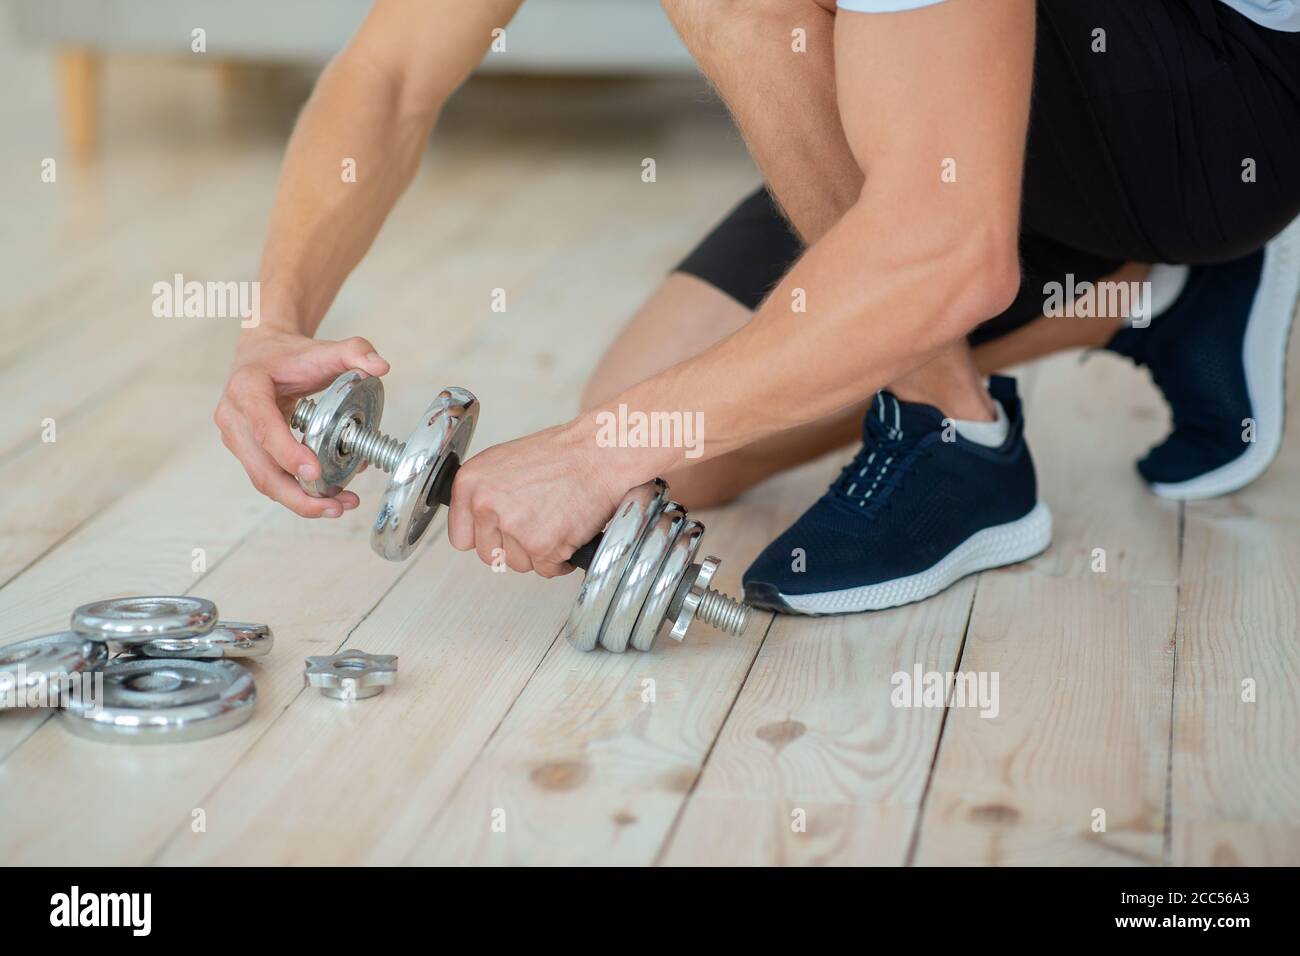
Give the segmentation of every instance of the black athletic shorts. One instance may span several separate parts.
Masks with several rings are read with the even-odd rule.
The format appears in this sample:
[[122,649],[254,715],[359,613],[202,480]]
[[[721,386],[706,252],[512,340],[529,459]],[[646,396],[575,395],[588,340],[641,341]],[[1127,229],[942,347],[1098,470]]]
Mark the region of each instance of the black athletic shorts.
[[[1011,308],[978,327],[970,337],[975,344],[1007,333],[1041,314],[1046,282],[1095,281],[1128,262],[1192,264],[1230,260],[1260,248],[1300,213],[1300,34],[1265,29],[1216,0],[1038,0],[1034,85],[1026,153],[1020,246],[1022,273],[1021,291]],[[677,268],[713,285],[754,310],[799,256],[803,246],[762,187],[739,204]],[[1094,30],[1105,29],[1105,52],[1093,52]]]

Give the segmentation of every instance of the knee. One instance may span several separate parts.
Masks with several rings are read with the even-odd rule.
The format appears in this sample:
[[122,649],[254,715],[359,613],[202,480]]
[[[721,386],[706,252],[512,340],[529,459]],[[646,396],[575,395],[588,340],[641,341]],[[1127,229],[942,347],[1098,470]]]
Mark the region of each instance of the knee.
[[689,510],[693,510],[719,506],[733,501],[752,485],[753,481],[748,479],[729,463],[724,460],[717,462],[708,462],[666,475],[665,479],[669,485],[672,498]]
[[716,40],[717,28],[721,18],[732,5],[725,0],[661,0],[661,5],[669,20],[688,48],[698,57],[707,46]]
[[826,5],[822,0],[661,0],[662,8],[689,48],[698,55],[703,50],[718,46],[728,37],[734,37],[737,29],[749,25],[766,23],[773,20],[787,21],[813,8]]

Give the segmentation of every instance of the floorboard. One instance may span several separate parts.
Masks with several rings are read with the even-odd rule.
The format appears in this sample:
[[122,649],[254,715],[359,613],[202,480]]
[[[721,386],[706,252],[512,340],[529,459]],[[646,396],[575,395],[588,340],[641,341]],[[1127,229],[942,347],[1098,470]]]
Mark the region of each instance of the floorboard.
[[[1300,441],[1293,432],[1271,472],[1238,496],[1180,506],[1147,494],[1132,462],[1167,430],[1167,412],[1143,372],[1109,355],[1062,355],[1019,372],[1042,494],[1056,519],[1053,547],[1028,563],[967,579],[922,605],[836,620],[757,615],[741,639],[700,630],[645,654],[579,653],[556,639],[577,583],[495,573],[447,546],[441,525],[413,560],[394,566],[372,556],[365,537],[384,478],[372,470],[356,481],[363,508],[338,522],[304,522],[258,498],[210,424],[238,329],[231,320],[154,319],[151,286],[177,272],[200,279],[252,276],[285,135],[306,86],[269,91],[234,122],[217,84],[202,72],[141,57],[112,64],[104,156],[87,167],[61,163],[57,185],[33,176],[58,136],[51,87],[0,98],[0,115],[15,132],[0,143],[0,208],[26,227],[0,235],[0,487],[0,644],[63,628],[77,603],[124,593],[197,593],[214,599],[227,617],[268,621],[278,636],[273,654],[252,664],[260,699],[251,723],[208,741],[150,747],[100,745],[71,736],[44,712],[0,713],[0,858],[12,863],[1011,864],[1294,864],[1300,861],[1299,646]],[[322,337],[367,336],[390,359],[384,427],[399,436],[444,384],[469,386],[484,405],[476,449],[568,418],[590,367],[625,317],[758,176],[721,108],[691,82],[527,83],[476,79],[453,99],[411,189],[324,321]],[[751,558],[821,492],[843,455],[806,465],[703,517],[731,590]],[[303,657],[346,646],[400,655],[400,682],[380,697],[348,707],[302,688]],[[897,676],[915,670],[998,678],[995,717],[948,694],[943,706],[896,706]],[[16,91],[38,55],[0,56],[0,87]],[[658,182],[640,180],[644,156],[656,158]],[[506,289],[506,312],[490,309],[495,288]],[[56,421],[57,442],[40,440],[44,420]]]

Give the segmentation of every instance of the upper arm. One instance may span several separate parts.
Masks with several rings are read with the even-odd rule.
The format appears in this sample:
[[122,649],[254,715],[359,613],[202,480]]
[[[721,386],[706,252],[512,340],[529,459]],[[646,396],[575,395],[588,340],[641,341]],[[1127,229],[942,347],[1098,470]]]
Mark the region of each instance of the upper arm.
[[343,55],[358,59],[383,73],[396,87],[404,111],[436,111],[456,87],[467,78],[489,48],[496,28],[504,29],[524,0],[377,0]]
[[839,11],[835,27],[835,55],[838,104],[846,137],[865,178],[863,194],[909,218],[932,212],[943,219],[979,218],[1007,230],[1013,244],[1019,215],[1020,189],[1029,110],[1034,38],[1034,0],[950,0],[893,14]]

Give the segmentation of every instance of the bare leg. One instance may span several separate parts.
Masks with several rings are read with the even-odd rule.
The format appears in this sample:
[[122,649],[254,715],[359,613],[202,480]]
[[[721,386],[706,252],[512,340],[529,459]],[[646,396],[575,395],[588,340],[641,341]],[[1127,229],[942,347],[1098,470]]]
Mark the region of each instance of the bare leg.
[[[1105,344],[1124,323],[1126,316],[1112,316],[1087,319],[1042,316],[1007,335],[982,345],[974,351],[975,362],[981,373],[987,375],[1064,349],[1100,347]],[[1151,268],[1148,264],[1128,263],[1102,281],[1128,282],[1144,281]]]
[[903,401],[926,403],[940,409],[946,415],[959,420],[990,421],[996,418],[995,406],[986,389],[969,345],[964,340],[947,348],[926,364],[889,388]]
[[675,272],[669,275],[633,316],[606,351],[584,388],[582,406],[584,410],[614,398],[629,386],[654,375],[688,357],[699,354],[745,325],[752,316],[750,310],[711,285],[689,274]]

